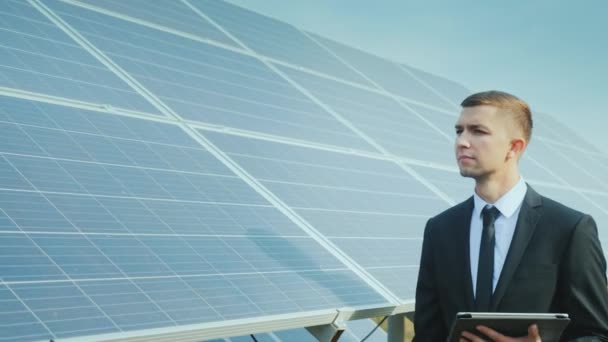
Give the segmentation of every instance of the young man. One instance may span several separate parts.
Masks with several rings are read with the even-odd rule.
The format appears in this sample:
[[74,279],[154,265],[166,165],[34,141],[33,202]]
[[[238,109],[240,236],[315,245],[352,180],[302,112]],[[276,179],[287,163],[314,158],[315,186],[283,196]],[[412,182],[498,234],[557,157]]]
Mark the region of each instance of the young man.
[[[475,179],[475,190],[472,197],[430,219],[426,224],[416,295],[415,328],[415,342],[445,341],[457,312],[560,312],[569,314],[571,321],[562,338],[563,342],[583,337],[583,341],[608,341],[608,295],[605,258],[598,238],[596,225],[591,217],[540,195],[524,182],[519,174],[518,163],[531,138],[532,122],[530,109],[525,102],[512,95],[496,90],[471,95],[460,104],[463,108],[456,125],[455,152],[461,175]],[[505,337],[486,327],[481,327],[481,332],[495,341],[539,341],[537,326],[531,326],[527,337]],[[464,333],[462,341],[483,341],[470,333]]]

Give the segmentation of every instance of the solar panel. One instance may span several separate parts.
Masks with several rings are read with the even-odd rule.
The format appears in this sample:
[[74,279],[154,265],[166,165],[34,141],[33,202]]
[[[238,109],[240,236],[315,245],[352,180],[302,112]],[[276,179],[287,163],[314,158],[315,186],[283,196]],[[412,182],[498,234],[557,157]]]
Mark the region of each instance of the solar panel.
[[290,25],[231,4],[223,1],[191,1],[192,5],[229,32],[247,47],[266,57],[327,74],[351,82],[369,85],[368,81],[342,63],[335,57],[308,37],[305,33]]
[[69,23],[149,90],[156,94],[163,102],[185,119],[259,132],[328,143],[339,141],[353,148],[370,149],[368,145],[309,99],[304,96],[262,63],[255,58],[154,29],[68,5],[52,2],[50,6]]
[[[390,270],[399,275],[393,275],[389,288],[403,299],[413,298],[413,292],[406,292],[403,284],[416,277],[424,222],[429,216],[445,207],[446,203],[436,196],[392,162],[321,151],[215,133],[204,132],[208,138],[288,205],[361,265],[372,273],[376,269]],[[351,229],[351,221],[355,224],[356,229]]]
[[311,34],[318,42],[332,51],[354,69],[363,74],[377,86],[391,93],[410,100],[421,103],[431,104],[444,109],[454,110],[456,106],[423,85],[397,64],[369,53],[317,35]]
[[[325,308],[378,304],[386,301],[334,257],[191,139],[176,125],[64,108],[64,114],[89,122],[82,131],[66,130],[45,113],[57,110],[55,105],[3,98],[3,102],[16,104],[5,109],[3,136],[8,142],[2,144],[3,186],[0,191],[2,220],[0,271],[6,298],[0,314],[20,313],[23,322],[3,327],[3,338],[55,338],[178,325]],[[158,146],[170,147],[185,159],[176,165],[190,164],[191,171],[180,170],[154,152]],[[107,153],[89,153],[89,146],[121,153],[123,157],[107,160]],[[81,136],[96,137],[96,145],[79,145]],[[101,132],[107,129],[108,116],[114,119],[116,134]],[[30,336],[23,333],[23,326],[32,326],[35,334]],[[146,135],[134,133],[146,125]],[[32,122],[47,123],[43,126],[31,126]],[[96,128],[98,133],[84,131]]]
[[150,2],[143,0],[134,0],[126,2],[115,0],[92,1],[90,0],[81,0],[74,4],[80,5],[87,4],[92,9],[100,11],[104,10],[113,12],[113,14],[137,20],[143,24],[154,24],[158,25],[164,29],[197,36],[204,39],[209,39],[211,43],[219,43],[231,46],[238,46],[234,41],[216,28],[210,23],[192,10],[184,2],[167,0]]
[[421,118],[421,114],[414,112],[396,100],[380,92],[363,89],[312,75],[287,68],[279,68],[291,78],[311,91],[314,96],[347,120],[360,130],[367,136],[393,154],[413,159],[443,163],[451,157],[450,141],[439,131],[430,126]]
[[[222,341],[248,341],[250,332],[267,341],[315,340],[311,333],[297,327],[329,324],[340,314],[352,312],[355,319],[412,309],[423,229],[427,218],[471,195],[472,183],[457,174],[451,150],[457,103],[469,91],[457,83],[338,43],[221,1],[80,1],[32,0],[27,2],[5,1],[0,4],[0,34],[3,38],[0,66],[0,341],[65,339],[158,338],[192,340],[220,337]],[[608,178],[608,157],[547,114],[535,116],[536,133],[522,164],[525,179],[542,193],[592,214],[599,224],[602,243],[608,243]],[[376,326],[372,321],[352,321],[342,339],[359,340]]]
[[400,67],[408,72],[425,86],[440,96],[452,103],[452,104],[459,105],[462,100],[471,94],[471,90],[458,83],[413,67],[403,64],[399,64]]
[[0,47],[3,57],[0,63],[1,86],[21,90],[94,103],[101,105],[109,105],[135,111],[140,111],[153,114],[159,114],[158,110],[87,52],[84,48],[75,43],[70,37],[26,2],[9,0],[2,4],[2,11],[0,15],[0,36],[3,43]]
[[[567,148],[561,147],[557,150],[549,144],[539,139],[530,144],[530,156],[542,165],[549,170],[560,170],[556,172],[559,177],[573,186],[589,189],[600,187],[605,189],[605,185],[595,177],[586,173],[581,167],[575,164],[575,160],[578,159],[575,155],[580,154],[572,151],[566,155],[561,151]],[[581,178],[582,173],[587,175]],[[565,157],[568,155],[572,155],[572,157]]]
[[563,142],[564,137],[568,137],[568,144],[590,152],[599,152],[596,146],[591,144],[580,136],[574,133],[572,129],[559,122],[552,116],[541,112],[539,113],[535,113],[535,118],[543,124],[535,127],[540,135],[544,138],[554,142]]

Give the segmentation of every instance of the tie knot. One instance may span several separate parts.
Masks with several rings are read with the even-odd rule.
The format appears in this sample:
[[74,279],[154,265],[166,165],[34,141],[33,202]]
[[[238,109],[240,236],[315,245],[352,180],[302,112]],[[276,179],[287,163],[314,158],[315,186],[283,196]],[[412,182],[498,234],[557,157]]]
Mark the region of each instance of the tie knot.
[[482,215],[484,226],[491,223],[494,223],[496,219],[500,216],[500,211],[494,206],[490,206],[486,205],[482,210]]

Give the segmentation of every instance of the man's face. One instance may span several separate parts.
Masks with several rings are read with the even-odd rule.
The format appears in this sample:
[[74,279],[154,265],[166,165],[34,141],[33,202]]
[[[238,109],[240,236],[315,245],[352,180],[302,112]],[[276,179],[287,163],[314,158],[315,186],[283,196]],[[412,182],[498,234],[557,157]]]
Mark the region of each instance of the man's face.
[[492,106],[482,105],[483,106],[467,107],[463,109],[455,126],[456,130],[455,150],[458,166],[462,176],[473,178],[477,180],[489,177],[493,174],[500,174],[507,171],[507,155],[510,150],[511,141],[509,133],[511,127],[508,115],[501,115],[498,108]]

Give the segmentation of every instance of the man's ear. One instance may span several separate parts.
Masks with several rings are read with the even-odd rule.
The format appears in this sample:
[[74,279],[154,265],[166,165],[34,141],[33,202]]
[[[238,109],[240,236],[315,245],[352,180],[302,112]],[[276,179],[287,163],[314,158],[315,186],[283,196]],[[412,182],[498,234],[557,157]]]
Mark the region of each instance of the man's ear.
[[510,144],[510,148],[507,155],[507,159],[517,158],[518,160],[521,156],[526,146],[526,141],[522,138],[517,138],[512,140]]

